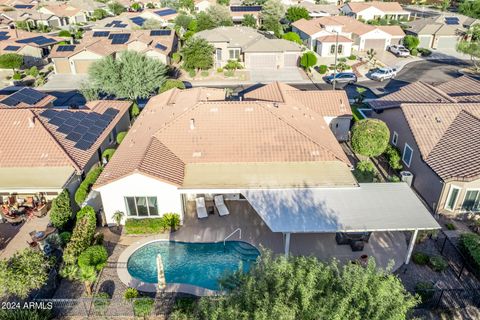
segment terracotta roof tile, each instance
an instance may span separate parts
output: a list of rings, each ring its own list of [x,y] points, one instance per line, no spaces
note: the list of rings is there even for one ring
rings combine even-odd
[[[357,13],[369,8],[372,7],[376,8],[384,12],[404,12],[403,8],[401,6],[398,2],[388,2],[373,1],[369,2],[351,2],[347,4],[353,12]]]
[[[477,80],[468,76],[462,76],[441,84],[436,87],[454,98],[459,102],[480,102],[480,80]]]
[[[352,42],[354,41],[344,36],[338,36],[338,40],[336,35],[326,35],[328,36],[324,36],[317,38],[318,41],[323,42],[330,42],[334,43],[338,41],[339,42]]]

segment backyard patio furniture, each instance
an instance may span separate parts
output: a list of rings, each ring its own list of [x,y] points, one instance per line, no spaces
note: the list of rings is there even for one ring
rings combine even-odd
[[[229,211],[224,202],[223,196],[222,195],[218,195],[214,197],[214,202],[220,216],[225,216],[229,214]]]
[[[33,210],[33,215],[37,217],[41,217],[45,216],[48,212],[48,208],[46,203],[42,203],[44,204],[41,204]]]
[[[38,242],[40,242],[44,240],[51,234],[55,232],[56,232],[57,229],[54,227],[52,227],[48,226],[46,230],[42,231],[33,231],[29,233],[33,241]]]
[[[362,251],[363,251],[364,247],[364,241],[358,240],[352,240],[350,243],[351,248],[353,252]]]
[[[346,245],[351,243],[351,241],[363,241],[368,243],[371,233],[372,232],[359,232],[351,233],[337,232],[335,238],[338,245]]]
[[[207,218],[208,216],[207,210],[205,204],[205,199],[204,197],[200,197],[195,199],[196,203],[196,206],[197,216],[199,219],[203,218]]]

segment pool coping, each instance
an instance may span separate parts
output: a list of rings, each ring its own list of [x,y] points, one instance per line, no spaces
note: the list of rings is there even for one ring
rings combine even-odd
[[[199,296],[211,296],[222,295],[224,292],[217,290],[213,290],[193,285],[180,283],[167,283],[166,288],[162,290],[159,289],[157,283],[152,283],[144,282],[131,276],[127,267],[128,260],[133,253],[140,248],[152,242],[165,241],[186,242],[184,241],[177,241],[164,238],[160,235],[154,235],[138,240],[126,248],[119,256],[117,266],[117,275],[122,282],[129,287],[135,288],[140,291],[149,292],[161,292],[184,293]],[[193,243],[216,243],[214,242],[190,242]],[[243,242],[250,244],[245,241],[240,241]]]

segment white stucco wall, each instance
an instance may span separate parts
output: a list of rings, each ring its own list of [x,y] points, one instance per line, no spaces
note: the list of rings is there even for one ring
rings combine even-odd
[[[321,42],[317,40],[317,50],[316,52],[322,57],[334,57],[335,53],[331,54],[331,46],[336,44],[331,42],[321,43]],[[343,47],[342,53],[338,53],[338,57],[347,57],[351,55],[352,49],[352,42],[339,42],[339,45],[342,45]]]
[[[108,224],[114,224],[112,217],[113,213],[118,210],[127,213],[127,210],[124,197],[129,196],[156,196],[157,198],[159,217],[166,213],[178,213],[183,221],[183,214],[180,193],[176,187],[139,173],[133,174],[112,182],[106,185],[96,188],[100,193],[106,218]],[[137,218],[127,216],[125,218]]]
[[[379,29],[375,29],[371,31],[360,36],[359,49],[362,50],[366,49],[365,46],[365,40],[368,39],[386,39],[385,44],[384,50],[390,45],[391,39],[391,35]]]

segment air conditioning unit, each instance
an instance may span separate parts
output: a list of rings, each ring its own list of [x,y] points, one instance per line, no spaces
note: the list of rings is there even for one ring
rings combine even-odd
[[[414,176],[411,172],[407,171],[401,171],[400,173],[401,177],[401,181],[405,182],[411,187],[413,182]]]

